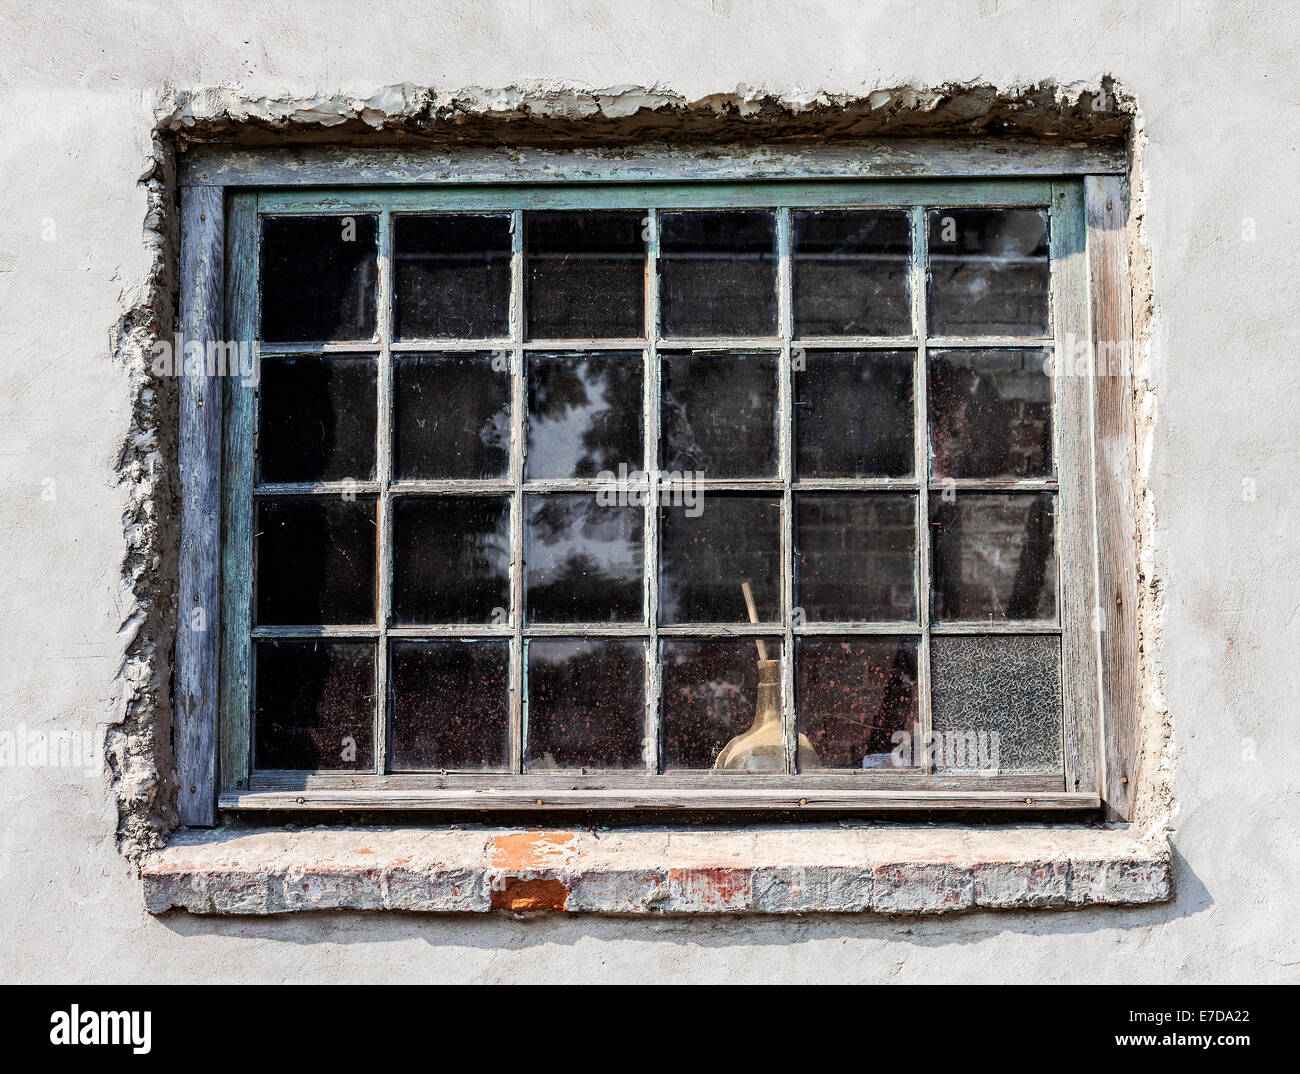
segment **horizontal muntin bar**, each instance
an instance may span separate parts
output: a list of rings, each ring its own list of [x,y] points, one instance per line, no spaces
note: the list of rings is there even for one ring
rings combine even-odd
[[[610,623],[530,623],[521,628],[524,637],[551,638],[568,636],[587,638],[649,637],[650,629],[646,622]],[[919,636],[922,630],[916,621],[808,622],[793,628],[795,636]],[[930,629],[933,635],[1049,635],[1063,633],[1060,623],[1047,621],[982,621],[974,622],[933,622]],[[460,638],[466,640],[512,637],[514,631],[511,625],[453,623],[397,625],[387,627],[389,637],[412,638]],[[660,624],[657,629],[659,636],[713,638],[772,636],[783,634],[783,623],[776,621],[754,624],[746,622],[716,623]],[[375,624],[348,625],[258,625],[250,633],[254,639],[373,638],[384,632]]]
[[[322,496],[340,496],[345,495],[370,496],[377,495],[381,490],[381,483],[371,480],[366,481],[344,482],[261,483],[254,486],[253,495],[261,497],[305,495]]]
[[[1058,487],[1058,479],[1054,477],[1040,478],[969,478],[931,479],[928,486],[928,491],[941,493],[946,490],[965,491],[1003,491],[1008,492],[1023,491],[1056,491]]]
[[[508,495],[517,489],[508,479],[447,479],[443,480],[402,480],[391,483],[388,490],[392,496],[428,495]],[[254,495],[262,497],[306,495],[322,496],[352,494],[371,497],[381,491],[380,482],[369,481],[260,483],[253,488]],[[791,487],[794,492],[860,491],[865,493],[894,491],[917,492],[921,485],[913,478],[816,478],[793,481]],[[713,493],[754,493],[783,491],[784,484],[777,478],[704,478],[690,481],[690,487]],[[559,479],[534,479],[521,485],[523,493],[537,495],[560,493],[594,493],[610,490],[610,482],[596,477]],[[1052,490],[1056,488],[1055,479],[1006,480],[958,479],[951,485],[941,481],[930,483],[929,490],[939,492],[949,488],[979,490]],[[648,489],[647,478],[632,479],[630,475],[638,471],[629,469],[629,479],[618,486],[633,492]],[[660,481],[659,486],[666,495],[682,484],[681,479]]]
[[[1055,346],[1055,340],[1051,337],[982,336],[966,337],[931,337],[927,339],[927,350],[952,349],[1051,349]]]
[[[382,349],[377,339],[366,341],[315,341],[291,343],[258,341],[258,355],[263,358],[292,357],[306,355],[345,356],[351,354],[367,357],[377,356]]]
[[[955,636],[1012,634],[1027,635],[1032,634],[1043,635],[1062,634],[1062,625],[1055,621],[1022,621],[976,621],[954,622],[932,621],[929,632],[933,635],[946,635]]]
[[[379,789],[228,792],[219,796],[221,810],[440,810],[570,810],[633,809],[641,811],[788,810],[805,811],[870,810],[890,811],[933,810],[1095,811],[1100,808],[1100,795],[1067,792],[961,791],[934,791],[886,789],[817,789],[815,785],[803,785],[795,775],[790,790],[746,788],[674,788],[649,786],[602,790],[451,789],[407,790]]]
[[[804,785],[813,784],[819,789],[885,789],[893,787],[914,791],[981,790],[1006,791],[1029,795],[1061,792],[1064,788],[1064,773],[942,773],[926,775],[916,768],[891,768],[881,769],[817,769],[795,774],[748,772],[720,772],[710,769],[670,769],[658,774],[639,769],[546,769],[513,774],[502,770],[406,770],[376,774],[371,772],[331,770],[255,770],[250,779],[250,791],[354,790],[505,789],[521,789],[532,793],[559,790],[603,790],[618,788],[653,790],[676,787],[692,788],[789,790],[793,779]]]
[[[645,351],[651,342],[643,337],[624,339],[538,339],[517,343],[508,338],[462,339],[396,339],[388,347],[394,354],[434,352],[499,352],[519,349],[526,352],[613,351]],[[666,337],[653,341],[658,349],[676,352],[705,350],[727,352],[779,350],[783,342],[777,337],[729,337]],[[316,354],[329,355],[348,354],[377,355],[381,348],[377,340],[347,341],[324,340],[292,343],[257,341],[261,357],[285,357]],[[920,344],[916,336],[794,336],[791,347],[821,350],[879,349],[914,350]],[[927,340],[928,349],[1051,349],[1056,344],[1052,336],[970,336],[948,337],[934,336]]]

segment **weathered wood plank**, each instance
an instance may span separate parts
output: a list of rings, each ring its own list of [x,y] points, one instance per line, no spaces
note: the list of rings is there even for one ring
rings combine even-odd
[[[1059,605],[1062,628],[1062,688],[1064,715],[1063,747],[1067,791],[1096,793],[1099,788],[1098,644],[1093,618],[1097,602],[1092,441],[1092,380],[1090,368],[1076,369],[1073,359],[1081,346],[1086,354],[1090,333],[1086,239],[1082,183],[1068,180],[1056,185],[1051,220],[1052,298],[1055,357],[1053,381],[1059,476],[1058,509]]]
[[[219,666],[221,377],[203,358],[192,364],[183,347],[176,359],[180,380],[179,437],[181,517],[174,697],[179,820],[184,825],[207,826],[215,824],[215,768]],[[183,340],[206,347],[222,339],[224,221],[222,189],[215,187],[189,187],[181,195],[180,327]]]
[[[250,767],[250,726],[252,667],[250,635],[252,598],[252,524],[256,419],[256,389],[253,385],[229,377],[226,387],[226,412],[224,416],[224,478],[222,522],[222,621],[220,786],[223,791],[246,786]],[[227,224],[226,330],[232,339],[251,342],[256,338],[256,195],[238,194],[231,196]]]
[[[1125,180],[1119,176],[1089,177],[1085,182],[1088,251],[1091,282],[1093,333],[1096,366],[1095,389],[1097,512],[1102,665],[1101,682],[1104,735],[1104,782],[1101,788],[1107,820],[1131,820],[1140,758],[1140,733],[1138,711],[1137,590],[1137,527],[1132,478],[1136,471],[1136,435],[1132,405],[1134,331],[1128,267],[1128,200]]]
[[[488,790],[396,791],[388,789],[373,792],[315,790],[222,794],[221,807],[226,810],[318,811],[359,809],[393,811],[490,809],[528,811],[635,809],[641,811],[790,810],[807,811],[870,810],[874,811],[999,809],[1031,812],[1086,811],[1099,809],[1099,795],[1052,792],[1030,795],[990,792],[855,791],[797,792],[774,790],[687,790],[661,791],[651,800],[634,792],[586,790],[550,791],[535,794],[506,789]]]
[[[259,194],[259,210],[265,213],[301,214],[330,213],[460,211],[508,212],[520,209],[631,209],[768,208],[781,205],[824,208],[872,206],[905,207],[924,205],[1008,206],[1045,207],[1051,198],[1051,181],[1031,178],[990,181],[959,179],[921,183],[829,179],[814,183],[771,182],[689,182],[519,185],[466,183],[432,187],[370,187],[347,190],[316,187],[297,190],[275,189]]]
[[[408,148],[318,147],[243,149],[218,146],[198,147],[185,153],[179,167],[181,185],[410,184],[414,183],[650,181],[677,176],[686,168],[703,179],[932,178],[988,178],[1123,173],[1127,166],[1124,146],[1118,143],[1046,142],[1024,138],[901,138],[794,144],[675,145],[659,144],[607,148],[469,147],[457,146]]]

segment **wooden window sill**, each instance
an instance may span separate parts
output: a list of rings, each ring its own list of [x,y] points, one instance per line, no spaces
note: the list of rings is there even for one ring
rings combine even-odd
[[[896,916],[981,910],[1153,904],[1172,898],[1172,866],[1167,844],[1144,841],[1128,831],[1086,827],[914,828],[806,824],[739,828],[528,829],[482,826],[451,829],[377,828],[239,829],[177,832],[170,846],[147,856],[141,865],[145,907],[155,915],[178,909],[198,914],[262,915],[325,910],[360,911],[648,914],[869,912]]]

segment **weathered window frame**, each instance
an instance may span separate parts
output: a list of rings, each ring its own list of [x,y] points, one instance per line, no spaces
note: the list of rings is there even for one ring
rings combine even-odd
[[[772,203],[763,181],[800,179],[818,185],[809,203],[830,205],[837,187],[845,205],[908,207],[917,218],[912,256],[923,248],[925,204],[1051,205],[1052,343],[1057,355],[1084,356],[1084,374],[1056,378],[1056,431],[1061,502],[1058,533],[1065,717],[1064,779],[867,772],[792,776],[649,775],[612,785],[608,774],[485,775],[300,773],[249,783],[247,736],[237,733],[247,705],[248,674],[231,639],[248,632],[246,595],[237,585],[248,537],[237,513],[222,509],[229,488],[252,488],[251,453],[230,446],[251,443],[251,406],[230,377],[184,376],[181,383],[182,540],[175,690],[181,822],[213,825],[221,810],[405,809],[564,809],[760,810],[1011,809],[1034,812],[1104,811],[1112,820],[1130,817],[1136,748],[1136,603],[1131,490],[1133,439],[1129,394],[1132,331],[1124,240],[1127,215],[1124,153],[1112,147],[982,139],[860,143],[787,150],[652,148],[600,152],[452,150],[192,150],[182,161],[181,331],[187,340],[255,339],[251,303],[235,299],[253,286],[255,228],[259,211],[380,211],[430,203],[410,187],[438,185],[443,208],[482,204],[481,184],[491,184],[493,208],[506,207],[513,188],[549,180],[554,199],[593,205],[585,184],[600,184],[600,207],[637,206],[636,183],[691,182],[691,207],[704,207],[702,187],[718,207]],[[784,439],[790,430],[790,364],[783,360],[780,399]],[[793,741],[792,658],[784,661],[786,737]],[[790,470],[784,452],[780,492],[787,502],[781,545],[789,552]],[[917,378],[925,376],[924,335],[871,343],[921,349]],[[785,652],[792,655],[791,584],[783,588]],[[381,286],[386,286],[388,228],[380,226]],[[510,346],[516,360],[525,347],[516,309]],[[792,341],[787,308],[781,320],[781,350],[787,359]],[[1094,368],[1098,338],[1108,343],[1106,369]],[[781,274],[788,275],[788,227],[782,227]],[[925,381],[919,379],[916,406],[924,429]],[[651,611],[645,637],[666,634]],[[391,345],[382,315],[377,354]],[[921,459],[909,487],[926,488]],[[925,526],[925,495],[919,495],[918,525]],[[515,274],[523,272],[516,228]],[[928,711],[928,691],[922,681],[922,715]],[[657,362],[653,337],[645,350]]]

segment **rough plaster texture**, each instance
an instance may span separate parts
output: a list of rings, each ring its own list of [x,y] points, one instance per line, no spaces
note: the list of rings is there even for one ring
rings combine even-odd
[[[4,1],[0,13],[9,60],[0,76],[5,238],[0,245],[0,439],[8,496],[1,516],[5,729],[107,740],[110,758],[79,767],[0,767],[0,896],[13,924],[0,935],[0,963],[15,979],[470,980],[1077,980],[1296,979],[1295,831],[1297,546],[1289,465],[1300,446],[1286,343],[1294,340],[1295,161],[1300,105],[1290,70],[1300,28],[1289,4],[952,2],[906,3],[372,4],[361,22],[341,4],[336,18],[305,18],[296,5],[118,3],[60,8]],[[169,134],[245,121],[268,136],[283,121],[330,136],[424,125],[481,138],[512,118],[520,141],[640,125],[662,138],[720,113],[751,119],[783,138],[790,113],[816,111],[826,133],[863,133],[861,101],[877,112],[869,130],[1030,129],[1047,120],[1102,134],[1128,119],[1114,88],[1140,107],[1138,293],[1150,286],[1142,411],[1145,702],[1153,728],[1144,765],[1146,827],[1169,828],[1178,896],[1166,905],[1048,913],[993,910],[936,919],[846,916],[661,919],[315,914],[262,919],[148,915],[133,859],[168,825],[166,662],[170,533],[169,386],[147,384],[138,357],[150,333],[170,318]]]

